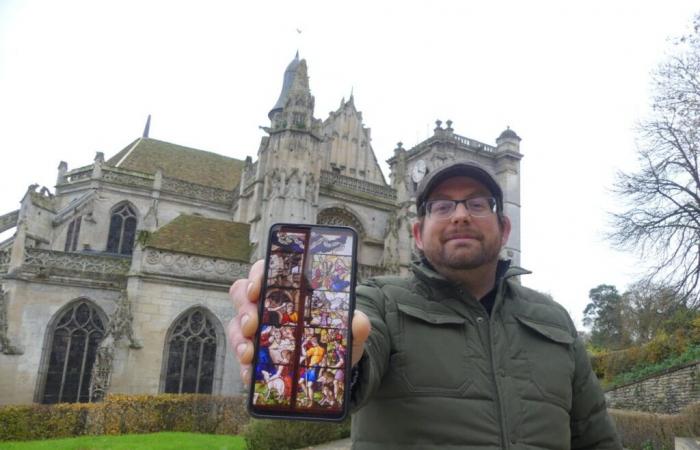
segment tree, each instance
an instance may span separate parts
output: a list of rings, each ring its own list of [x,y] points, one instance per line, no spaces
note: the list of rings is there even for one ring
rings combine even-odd
[[[616,350],[627,347],[632,343],[624,322],[627,315],[625,314],[626,306],[623,301],[623,297],[618,292],[615,286],[602,284],[588,291],[591,301],[584,310],[583,325],[591,327],[590,341],[592,345]]]
[[[619,173],[613,190],[629,205],[623,212],[613,213],[613,230],[609,236],[616,247],[638,251],[641,257],[651,261],[645,281],[667,285],[690,306],[700,306],[700,178],[698,173],[700,138],[700,13],[695,17],[693,31],[675,42],[674,52],[659,67],[653,76],[654,93],[652,115],[639,125],[638,159],[641,167],[637,172]]]
[[[668,331],[669,321],[673,318],[677,311],[683,311],[687,313],[684,303],[678,299],[673,290],[667,287],[655,285],[644,282],[637,282],[630,286],[628,290],[622,295],[622,301],[628,312],[625,323],[631,338],[635,345],[645,344],[653,339],[659,331]]]

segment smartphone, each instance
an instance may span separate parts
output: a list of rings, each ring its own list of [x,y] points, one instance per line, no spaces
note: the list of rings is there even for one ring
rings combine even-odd
[[[269,418],[341,421],[347,416],[349,398],[351,333],[357,265],[357,233],[350,227],[296,224],[275,224],[270,228],[265,263],[265,274],[259,302],[260,324],[256,334],[251,387],[248,402],[249,411],[253,417]]]

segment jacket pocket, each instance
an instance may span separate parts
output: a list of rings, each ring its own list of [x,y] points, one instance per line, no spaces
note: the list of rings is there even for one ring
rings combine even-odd
[[[544,400],[561,407],[567,411],[571,410],[572,394],[572,385],[575,368],[572,345],[576,339],[568,331],[556,325],[538,321],[522,316],[515,316],[520,325],[520,334],[519,345],[521,353],[525,355],[529,364],[531,380]]]
[[[457,396],[466,391],[472,382],[466,349],[466,320],[456,315],[425,310],[412,306],[398,303],[401,332],[401,341],[399,351],[394,357],[395,367],[406,384],[410,392],[418,394],[435,394]]]

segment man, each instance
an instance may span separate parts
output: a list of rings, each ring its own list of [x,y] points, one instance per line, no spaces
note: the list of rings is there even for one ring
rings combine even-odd
[[[521,286],[513,277],[529,273],[498,259],[501,248],[506,242],[512,225],[503,212],[503,192],[493,176],[475,163],[452,163],[430,172],[418,186],[416,202],[418,217],[412,231],[421,259],[413,264],[410,277],[376,277],[356,288],[357,310],[352,323],[353,339],[352,362],[353,447],[360,449],[408,448],[521,449],[621,449],[614,427],[607,413],[604,400],[583,345],[567,312],[550,298]],[[230,291],[239,313],[230,326],[230,340],[241,362],[243,380],[248,380],[253,351],[249,339],[258,323],[255,302],[260,288],[261,265],[256,262],[251,271],[251,280],[237,281]]]

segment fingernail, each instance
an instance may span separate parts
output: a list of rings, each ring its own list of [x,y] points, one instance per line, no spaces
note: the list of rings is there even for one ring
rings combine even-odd
[[[239,357],[244,353],[247,347],[247,345],[246,343],[242,343],[237,346],[237,353]]]
[[[250,320],[250,316],[248,314],[244,314],[241,318],[241,326],[243,326]]]

